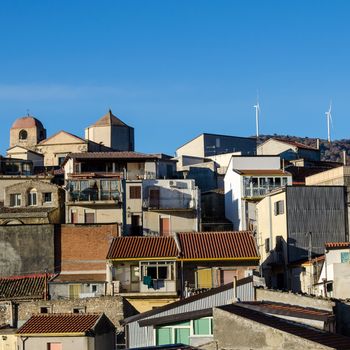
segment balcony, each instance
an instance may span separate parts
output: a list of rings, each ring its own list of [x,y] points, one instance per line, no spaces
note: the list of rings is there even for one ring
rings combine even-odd
[[[148,198],[144,199],[142,204],[144,209],[151,211],[154,210],[170,211],[177,210],[182,211],[195,210],[196,208],[196,203],[194,199],[189,198],[183,199],[179,199],[159,198],[159,200],[156,200]]]
[[[122,197],[119,191],[104,191],[96,190],[88,189],[90,190],[68,192],[68,202],[103,202],[110,201],[117,202],[117,203],[122,201]]]

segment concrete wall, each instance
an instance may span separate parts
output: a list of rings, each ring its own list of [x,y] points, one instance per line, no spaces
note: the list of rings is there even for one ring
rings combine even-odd
[[[268,157],[260,156],[251,156],[253,157],[245,156],[232,156],[229,166],[230,169],[243,170],[271,170],[280,169],[280,157],[276,156],[277,157],[267,156]]]
[[[75,337],[55,337],[44,336],[40,337],[30,337],[23,343],[19,337],[18,342],[19,350],[48,350],[48,343],[62,343],[62,349],[67,350],[103,350],[101,349],[97,349],[94,345],[94,338],[85,336]]]
[[[242,225],[241,214],[241,210],[242,202],[241,204],[242,192],[242,177],[237,173],[233,171],[229,168],[225,176],[224,180],[225,202],[225,214],[226,218],[232,222],[234,230],[239,230]]]
[[[302,349],[307,350],[326,349],[330,349],[330,348],[294,335],[268,326],[228,312],[214,307],[213,313],[214,325],[214,338],[217,343],[219,349],[231,350],[235,349],[245,350],[258,349],[275,350],[284,349],[297,350]]]
[[[176,150],[176,156],[180,156],[185,155],[197,157],[205,157],[204,146],[204,135],[202,134],[180,147]]]
[[[0,226],[0,276],[8,276],[44,272],[46,268],[50,272],[54,272],[55,268],[54,241],[54,225],[11,225],[9,226]]]

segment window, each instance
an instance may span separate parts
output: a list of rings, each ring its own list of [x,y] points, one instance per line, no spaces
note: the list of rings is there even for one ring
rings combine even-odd
[[[198,319],[193,321],[193,334],[196,335],[213,335],[212,318],[210,317],[206,318],[204,318]]]
[[[62,343],[47,343],[47,350],[62,350]]]
[[[19,139],[22,140],[26,140],[28,136],[27,131],[25,130],[21,130],[19,133]]]
[[[96,223],[95,222],[95,214],[92,212],[93,213],[89,212],[85,212],[85,223],[90,224]]]
[[[40,307],[40,313],[45,314],[50,313],[50,308],[46,306],[42,307]]]
[[[341,263],[349,263],[350,261],[350,256],[349,252],[341,252]]]
[[[81,285],[79,284],[70,284],[69,286],[68,284],[69,290],[69,298],[76,299],[80,297],[81,289]]]
[[[97,287],[99,287],[95,284],[92,284],[90,287],[92,293],[96,293],[97,291]]]
[[[274,203],[274,214],[275,216],[279,215],[284,214],[284,202],[285,201],[281,200]]]
[[[80,314],[84,314],[86,312],[85,307],[74,307],[72,311],[74,312],[72,313]]]
[[[142,275],[142,279],[146,276],[151,277],[152,280],[158,280],[156,279],[167,280],[174,280],[174,263],[165,261],[164,262],[160,261],[162,262],[141,262]]]
[[[43,193],[43,199],[44,203],[47,203],[52,202],[52,193],[50,192],[47,192]]]
[[[17,194],[19,193],[15,194],[10,194],[10,206],[13,207],[21,206],[21,194]]]
[[[129,189],[129,198],[132,199],[140,199],[141,197],[141,186],[130,186]]]
[[[34,189],[33,189],[29,191],[28,196],[28,205],[31,206],[36,206],[37,204],[37,191]]]

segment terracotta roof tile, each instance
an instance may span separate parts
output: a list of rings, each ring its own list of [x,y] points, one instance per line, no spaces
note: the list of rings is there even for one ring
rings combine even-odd
[[[259,255],[257,251],[255,240],[251,232],[247,231],[226,231],[222,232],[204,232],[182,233],[178,234],[182,250],[182,259],[221,259],[254,258],[258,259]]]
[[[173,237],[116,237],[111,244],[109,251],[106,259],[148,258],[173,258],[178,257],[181,259],[198,259],[202,260],[211,259],[259,259],[254,237],[249,231],[228,231],[226,232],[197,232],[179,233],[178,236],[182,252],[180,257],[180,253]]]
[[[0,300],[15,299],[41,299],[44,297],[45,285],[45,274],[32,274],[34,275],[14,276],[0,278]],[[48,281],[55,275],[48,275]]]
[[[350,242],[328,242],[324,244],[327,249],[332,248],[350,248]]]
[[[35,117],[29,116],[26,116],[16,119],[11,128],[13,129],[16,128],[27,128],[38,127],[36,126],[43,128],[43,126],[41,122],[37,119]]]
[[[76,153],[72,153],[67,156],[68,157],[75,159],[159,159],[161,155],[155,154],[147,154],[135,152],[127,151],[112,151],[110,152],[92,152]]]
[[[178,254],[178,252],[175,241],[172,237],[142,237],[132,236],[130,237],[118,237],[114,238],[111,244],[109,251],[107,255],[107,259],[139,258],[167,258],[176,257]]]
[[[17,334],[24,334],[28,335],[33,334],[48,334],[53,333],[57,334],[74,333],[86,333],[92,331],[95,325],[101,316],[102,315],[96,314],[38,314],[32,316],[17,332]]]
[[[284,143],[289,144],[295,147],[297,147],[303,149],[318,151],[320,151],[317,148],[303,144],[299,142],[287,140],[285,139],[273,138],[274,140],[279,141]]]
[[[109,110],[106,114],[99,119],[93,126],[104,126],[108,125],[127,126],[127,124],[126,124],[113,114],[111,110]]]

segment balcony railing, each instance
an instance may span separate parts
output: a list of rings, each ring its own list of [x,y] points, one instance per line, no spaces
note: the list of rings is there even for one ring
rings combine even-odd
[[[107,201],[111,201],[120,202],[122,198],[122,197],[119,191],[108,191],[98,190],[88,189],[88,190],[68,192],[68,201],[73,202],[86,202]]]
[[[272,186],[254,187],[246,187],[244,190],[244,197],[260,197],[264,196],[273,190],[283,187],[280,185],[274,185]]]
[[[153,209],[162,210],[191,209],[195,209],[195,200],[193,199],[188,199],[178,200],[163,198],[158,199],[160,200],[155,200],[148,198],[143,200],[143,208],[152,210]]]

